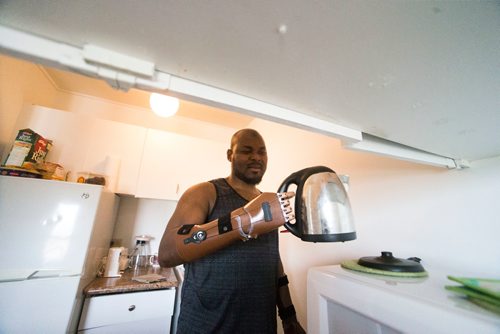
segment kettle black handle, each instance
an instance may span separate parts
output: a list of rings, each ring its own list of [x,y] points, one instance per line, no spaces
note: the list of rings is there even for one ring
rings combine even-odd
[[[292,174],[287,177],[282,183],[279,187],[278,192],[286,192],[291,185],[294,184],[298,186],[301,177],[302,176],[298,174],[302,171],[300,171]],[[288,221],[285,222],[284,227],[289,231],[296,236],[300,238],[301,236],[299,231],[298,224],[300,224],[297,215],[295,219],[296,223],[292,224]]]
[[[302,189],[303,185],[309,176],[317,173],[326,172],[330,172],[334,173],[334,171],[329,168],[325,166],[315,166],[303,169],[293,173],[286,178],[280,186],[278,192],[284,192],[288,191],[289,186],[293,184],[297,186],[295,201],[295,223],[286,222],[284,225],[286,229],[296,236],[300,238],[303,236],[301,231],[302,221],[302,211],[301,207],[302,195]]]

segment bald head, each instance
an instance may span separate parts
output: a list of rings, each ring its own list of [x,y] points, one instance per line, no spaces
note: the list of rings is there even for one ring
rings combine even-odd
[[[263,138],[256,130],[250,129],[243,129],[236,132],[231,139],[231,147],[227,152],[227,159],[231,162],[232,170],[232,176],[252,185],[258,184],[261,180],[266,170],[267,164],[267,150]]]
[[[234,133],[231,139],[230,148],[234,149],[235,146],[243,137],[248,138],[254,139],[258,139],[264,142],[263,138],[262,137],[256,130],[248,128],[243,129],[239,130],[235,133]]]

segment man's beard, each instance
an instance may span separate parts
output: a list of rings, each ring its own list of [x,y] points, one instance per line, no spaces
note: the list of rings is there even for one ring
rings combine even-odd
[[[241,172],[236,168],[234,170],[234,175],[246,183],[254,185],[256,185],[260,183],[262,179],[263,175],[257,175],[253,177],[249,177],[245,175],[245,174]]]

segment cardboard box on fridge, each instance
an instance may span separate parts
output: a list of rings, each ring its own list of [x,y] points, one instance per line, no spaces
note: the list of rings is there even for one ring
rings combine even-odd
[[[50,140],[46,139],[31,129],[21,129],[18,133],[10,152],[3,165],[9,167],[17,167],[27,169],[35,169],[35,165],[38,163],[43,163],[47,154],[53,144]]]
[[[55,163],[49,162],[46,162],[42,163],[38,163],[35,167],[38,172],[42,174],[43,179],[56,180],[65,181],[66,179],[66,172],[64,168],[60,165]]]

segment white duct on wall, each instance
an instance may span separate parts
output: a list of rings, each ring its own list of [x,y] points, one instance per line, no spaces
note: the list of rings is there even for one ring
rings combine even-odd
[[[278,122],[313,131],[319,132],[345,140],[354,141],[361,141],[361,132],[329,122],[312,117],[284,108],[224,90],[171,75],[154,69],[154,64],[99,47],[87,44],[83,49],[54,41],[2,26],[0,26],[0,51],[17,57],[45,65],[62,69],[105,80],[114,88],[126,91],[130,88],[134,88],[176,96],[189,100]]]
[[[469,163],[465,160],[449,158],[424,151],[411,147],[387,140],[378,137],[363,133],[363,139],[358,142],[343,142],[343,147],[349,149],[366,152],[370,152],[385,156],[394,157],[403,160],[417,163],[421,163],[438,167],[443,167],[451,169],[460,169],[469,167]]]
[[[0,52],[39,64],[61,69],[104,80],[114,88],[126,91],[133,87],[139,89],[154,91],[167,91],[170,84],[170,75],[156,70],[151,74],[148,70],[153,64],[101,48],[88,45],[82,49],[77,47],[36,36],[0,25]],[[127,71],[122,70],[128,65]],[[109,66],[110,62],[116,65]],[[96,58],[103,59],[99,62]]]
[[[414,162],[449,168],[458,168],[469,167],[467,162],[437,155],[368,135],[356,130],[262,101],[225,90],[171,75],[155,69],[155,64],[89,44],[81,48],[58,42],[9,28],[0,25],[0,52],[40,64],[74,72],[104,80],[114,88],[126,91],[133,88],[175,96],[187,100],[221,108],[323,134],[340,139],[346,148],[376,153]]]

